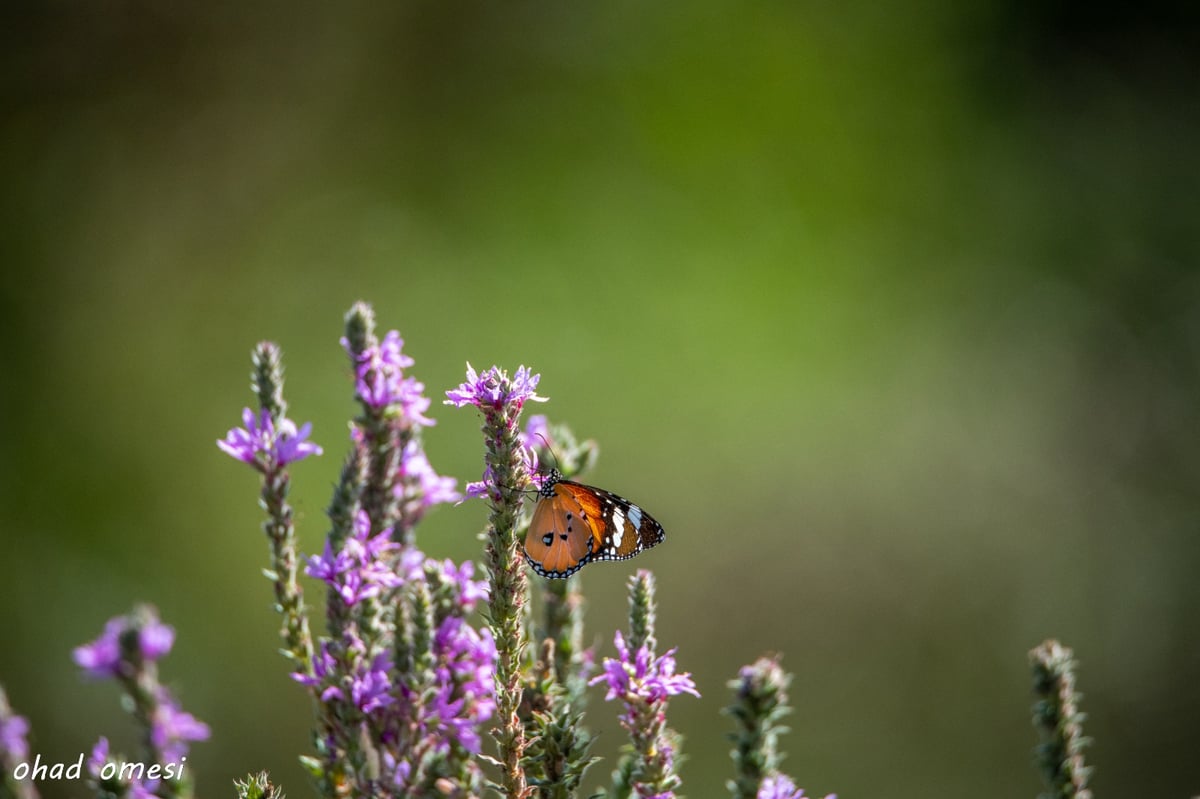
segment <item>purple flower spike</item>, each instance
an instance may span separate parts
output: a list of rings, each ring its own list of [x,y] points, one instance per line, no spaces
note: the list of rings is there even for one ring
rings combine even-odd
[[[217,442],[218,447],[232,457],[252,465],[261,470],[266,466],[280,466],[322,453],[321,447],[306,440],[311,432],[311,423],[306,423],[298,429],[292,420],[283,418],[276,424],[265,409],[257,414],[247,407],[242,413],[243,427],[231,429],[223,440]]]
[[[525,366],[520,366],[511,380],[497,365],[478,375],[468,362],[466,374],[467,380],[457,388],[446,392],[447,399],[443,403],[460,407],[474,405],[481,408],[498,409],[506,405],[513,405],[520,409],[526,401],[546,401],[546,398],[536,395],[536,389],[541,375],[534,374]]]
[[[26,737],[29,731],[29,724],[26,718],[16,715],[5,717],[0,717],[0,762],[20,762],[27,759],[29,752],[28,744]]]
[[[432,426],[435,422],[424,415],[430,405],[430,400],[424,396],[425,385],[411,377],[404,377],[403,370],[414,365],[414,360],[401,352],[404,342],[397,330],[390,330],[381,342],[356,355],[348,338],[343,338],[340,342],[355,362],[356,384],[356,395],[365,405],[376,409],[394,405],[400,407],[405,417],[420,426]]]
[[[495,713],[494,678],[497,656],[495,642],[489,630],[477,631],[460,618],[452,616],[442,622],[435,635],[433,648],[436,662],[436,692],[429,707],[426,722],[438,738],[455,741],[467,751],[477,754],[482,746],[477,729]]]
[[[88,771],[93,777],[98,779],[105,764],[107,763],[109,755],[109,744],[107,738],[102,736],[95,745],[87,761]]]

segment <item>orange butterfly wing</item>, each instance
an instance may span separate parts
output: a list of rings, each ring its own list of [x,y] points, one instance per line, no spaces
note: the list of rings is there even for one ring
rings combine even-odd
[[[586,517],[593,531],[592,554],[594,560],[622,560],[631,558],[665,540],[665,533],[661,525],[651,516],[635,504],[606,490],[568,481],[560,481],[554,488],[564,487],[587,513]]]
[[[565,483],[559,482],[552,485],[552,495],[543,494],[535,508],[524,543],[525,556],[532,567],[539,575],[551,578],[564,578],[579,570],[592,559],[595,529],[592,523],[593,513],[580,504],[576,496],[565,488]]]
[[[612,561],[628,559],[663,541],[665,534],[660,524],[638,506],[608,491],[561,479],[553,474],[542,488],[524,543],[525,557],[537,573],[547,578],[566,578],[594,560]]]

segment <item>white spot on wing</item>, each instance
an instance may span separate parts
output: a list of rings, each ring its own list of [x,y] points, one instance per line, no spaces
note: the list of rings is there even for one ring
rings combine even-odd
[[[612,522],[614,531],[611,538],[611,544],[614,549],[619,549],[624,534],[625,524],[625,518],[620,508],[614,507],[612,513]]]
[[[630,504],[628,514],[629,521],[632,527],[636,530],[640,528],[642,517],[642,511],[638,506]]]

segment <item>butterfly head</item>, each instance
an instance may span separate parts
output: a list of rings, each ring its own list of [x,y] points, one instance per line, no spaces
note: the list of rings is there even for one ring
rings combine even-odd
[[[555,494],[554,488],[556,484],[563,482],[564,478],[557,468],[551,468],[544,478],[538,492],[541,497],[548,498],[553,498]]]

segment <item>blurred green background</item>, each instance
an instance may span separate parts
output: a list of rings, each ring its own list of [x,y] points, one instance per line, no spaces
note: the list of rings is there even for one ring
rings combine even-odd
[[[1189,796],[1198,791],[1200,474],[1200,176],[1197,25],[1186,4],[1150,3],[1119,11],[1065,2],[532,4],[27,4],[0,12],[3,389],[0,393],[0,680],[34,727],[34,752],[72,761],[102,733],[129,748],[133,738],[112,685],[81,682],[69,652],[138,600],[154,601],[179,635],[163,676],[214,733],[190,758],[202,796],[232,796],[229,780],[266,767],[297,797],[311,795],[295,756],[308,750],[309,709],[278,654],[255,477],[213,446],[248,402],[248,349],[263,337],[285,347],[293,417],[311,421],[327,456],[296,468],[294,494],[305,551],[318,551],[352,404],[349,370],[337,341],[343,312],[359,297],[374,302],[383,328],[399,327],[435,402],[473,364],[529,365],[541,373],[546,412],[603,446],[593,481],[639,501],[667,526],[668,543],[634,562],[586,570],[590,630],[608,655],[635,564],[660,578],[661,634],[705,695],[673,702],[672,723],[687,736],[686,794],[720,798],[729,772],[725,681],[762,651],[779,650],[796,675],[786,768],[810,793],[891,797],[1035,795],[1026,651],[1051,635],[1077,649],[1099,795]],[[426,443],[435,468],[466,481],[482,470],[477,415],[437,405]],[[421,545],[433,555],[478,559],[483,506],[441,507],[421,529]],[[605,781],[622,734],[597,694],[593,719],[602,732],[593,783]],[[81,785],[43,785],[46,797],[80,796]]]

